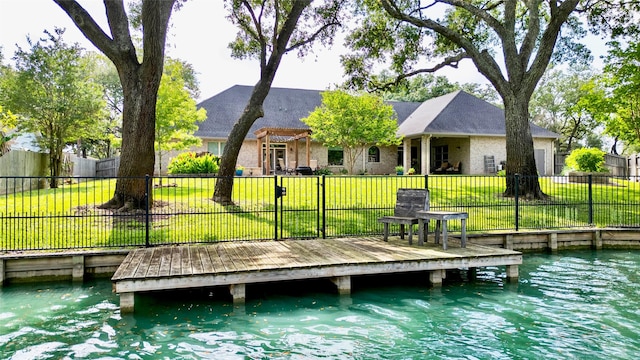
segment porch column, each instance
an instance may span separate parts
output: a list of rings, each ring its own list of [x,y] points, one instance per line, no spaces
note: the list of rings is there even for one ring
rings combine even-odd
[[[257,165],[261,172],[262,173],[263,164],[262,163],[262,138],[258,138],[257,141]]]
[[[269,176],[270,174],[270,164],[271,156],[270,141],[270,137],[269,133],[267,133],[266,138],[266,158],[267,158],[264,165],[264,169],[265,175]]]
[[[422,134],[421,139],[421,174],[426,175],[424,174],[429,174],[430,168],[430,143],[431,135]]]
[[[306,166],[310,166],[310,144],[310,138],[308,135],[306,138]],[[298,163],[297,166],[300,166]]]
[[[405,137],[403,140],[403,165],[405,172],[409,170],[411,167],[411,139],[409,139]]]

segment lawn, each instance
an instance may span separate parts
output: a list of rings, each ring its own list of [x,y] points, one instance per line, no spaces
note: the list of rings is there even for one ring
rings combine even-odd
[[[505,178],[492,176],[339,176],[321,177],[236,177],[232,198],[235,206],[221,206],[211,200],[216,178],[167,177],[154,179],[153,206],[148,217],[144,211],[122,214],[96,208],[111,197],[115,188],[115,179],[81,181],[63,185],[57,189],[34,190],[0,196],[0,250],[57,249],[101,247],[140,246],[146,244],[160,244],[216,241],[234,239],[238,240],[321,237],[323,228],[327,237],[338,236],[379,234],[383,231],[376,218],[392,213],[395,200],[395,189],[402,187],[424,188],[428,181],[431,209],[468,211],[468,231],[486,231],[516,229],[516,203],[514,199],[502,197]],[[541,177],[540,181],[544,192],[551,197],[546,201],[518,201],[518,229],[589,227],[590,208],[595,226],[637,226],[640,222],[640,183],[615,178],[609,185],[592,184],[589,194],[589,184],[562,183],[563,177]],[[276,185],[286,188],[286,195],[276,200]],[[458,230],[454,221],[452,231]]]

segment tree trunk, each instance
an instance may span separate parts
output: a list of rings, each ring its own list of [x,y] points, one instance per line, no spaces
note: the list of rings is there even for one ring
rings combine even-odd
[[[506,189],[503,196],[510,197],[516,196],[516,179],[515,174],[519,175],[517,187],[519,196],[529,199],[543,199],[547,198],[540,188],[534,153],[533,140],[530,128],[528,108],[529,106],[529,97],[521,95],[510,95],[503,98],[505,108],[506,138],[506,151],[507,155],[506,166]]]
[[[218,179],[215,186],[213,200],[218,203],[224,205],[229,205],[233,204],[231,197],[234,177],[237,160],[242,144],[248,132],[255,121],[264,115],[262,105],[270,89],[271,81],[267,82],[259,81],[254,88],[248,103],[239,119],[234,125],[230,133],[221,158],[219,166]]]
[[[119,209],[121,211],[144,208],[146,203],[148,193],[150,205],[152,201],[151,194],[146,187],[145,175],[153,176],[155,161],[154,143],[155,139],[155,111],[159,78],[156,85],[153,81],[143,81],[138,74],[140,67],[136,67],[121,75],[121,81],[123,85],[124,99],[121,159],[118,171],[118,179],[113,198],[101,206],[101,208]]]

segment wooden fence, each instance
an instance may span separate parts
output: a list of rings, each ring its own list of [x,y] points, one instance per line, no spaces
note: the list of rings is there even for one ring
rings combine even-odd
[[[115,158],[111,158],[100,160],[96,162],[95,175],[97,177],[113,177],[117,176],[118,169],[120,164],[120,156]]]
[[[628,158],[624,156],[617,155],[611,154],[605,154],[605,165],[609,170],[610,174],[616,177],[626,177],[630,175],[629,169]],[[563,169],[565,165],[565,160],[569,153],[556,153],[554,156],[554,174],[556,175],[561,174]]]

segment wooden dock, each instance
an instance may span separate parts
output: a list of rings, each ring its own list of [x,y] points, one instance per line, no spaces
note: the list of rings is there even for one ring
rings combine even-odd
[[[348,238],[303,240],[223,242],[205,245],[189,245],[138,249],[130,252],[112,277],[115,292],[120,295],[121,312],[132,312],[134,308],[134,293],[139,292],[174,289],[198,288],[228,285],[235,304],[245,302],[245,284],[254,283],[319,278],[327,278],[333,281],[341,294],[349,294],[351,289],[351,276],[422,271],[428,271],[431,284],[440,286],[448,269],[471,268],[491,266],[506,266],[508,279],[518,278],[518,265],[522,263],[522,254],[516,251],[468,244],[466,249],[455,243],[446,250],[433,243],[409,246],[406,241],[392,238],[387,243],[376,237],[363,238]]]

